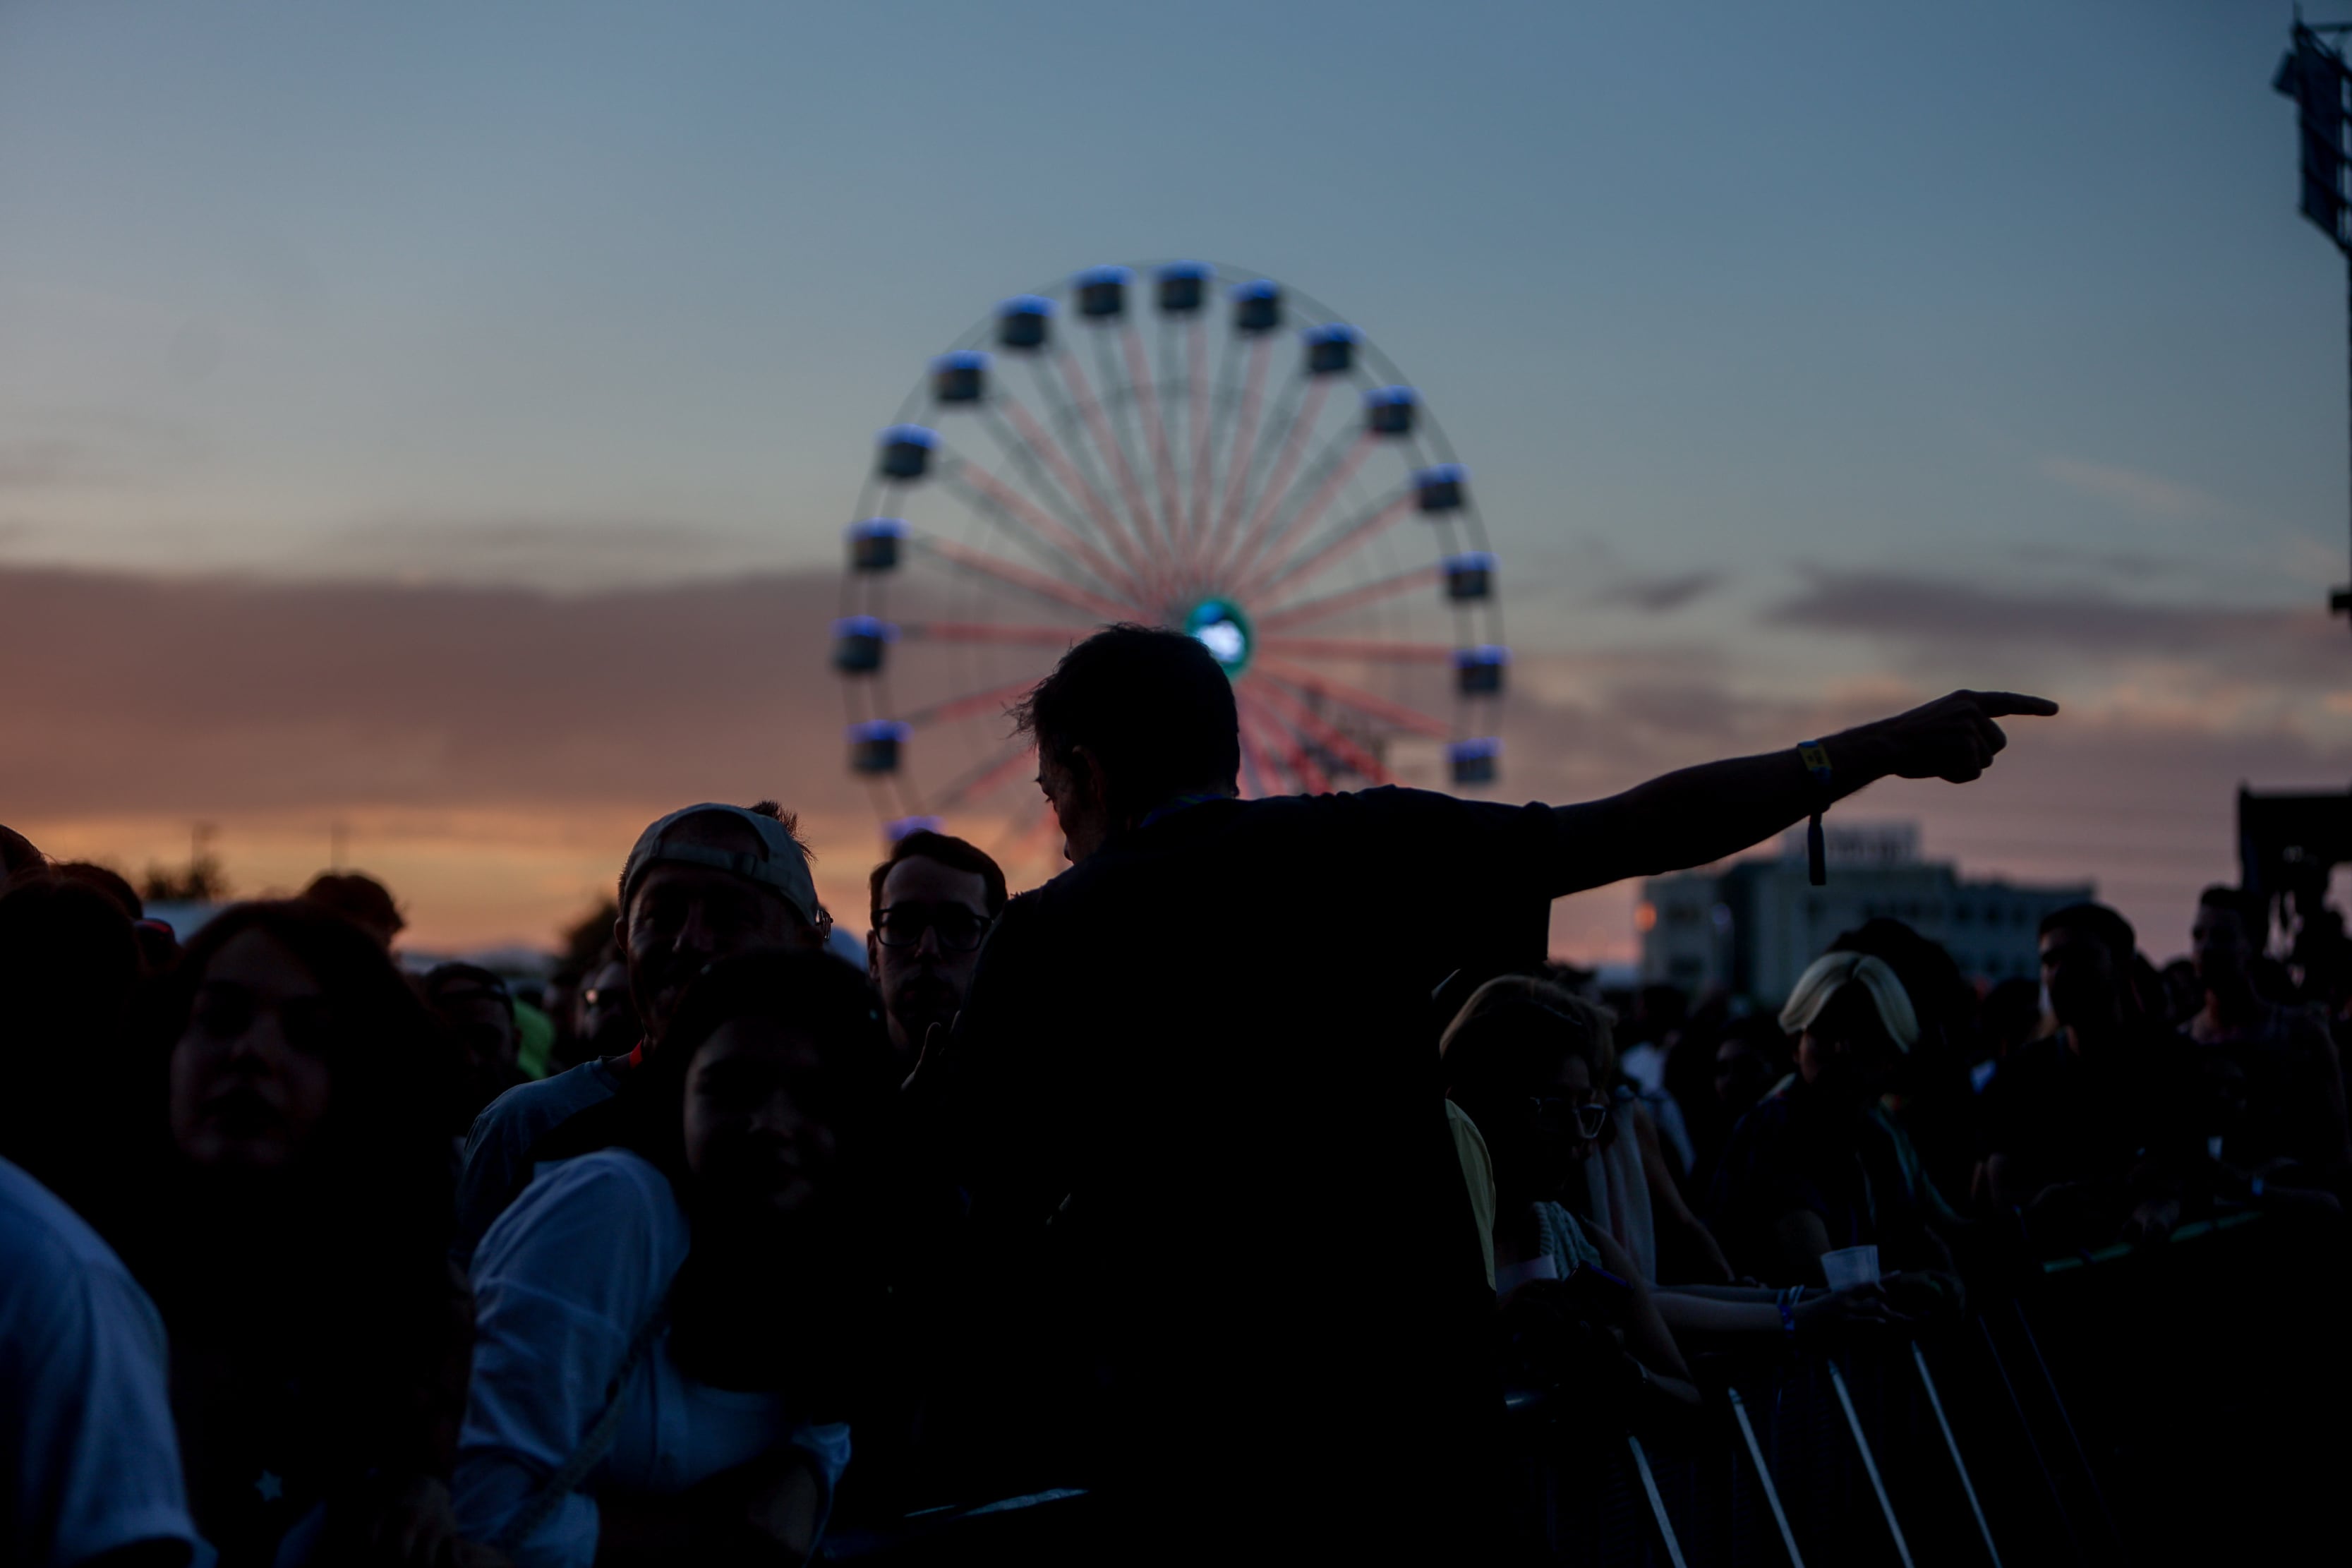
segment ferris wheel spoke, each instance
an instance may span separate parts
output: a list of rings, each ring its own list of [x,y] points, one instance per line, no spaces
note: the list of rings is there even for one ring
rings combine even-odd
[[[1296,531],[1294,525],[1306,500],[1319,492],[1361,440],[1359,431],[1344,426],[1328,436],[1312,462],[1293,479],[1288,492],[1280,497],[1266,515],[1283,520],[1264,537],[1248,541],[1237,541],[1220,566],[1223,576],[1236,584],[1263,573],[1276,541],[1286,540]]]
[[[1416,568],[1343,592],[1285,605],[1257,616],[1256,628],[1262,637],[1326,617],[1436,583],[1444,576],[1441,565]]]
[[[996,710],[1026,694],[1037,682],[1034,677],[932,703],[899,716],[898,721],[912,727],[945,722]]]
[[[1159,563],[1152,561],[1145,536],[1130,531],[1132,520],[1122,521],[1111,499],[1114,489],[1099,462],[1099,454],[1086,438],[1089,426],[1065,371],[1067,355],[1058,350],[1032,356],[1030,362],[1035,385],[1047,403],[1055,430],[1061,432],[1059,449],[1066,451],[1085,480],[1094,512],[1107,537],[1116,541],[1120,558],[1133,562],[1139,580],[1154,588],[1163,576]]]
[[[1078,586],[1014,564],[946,540],[926,535],[917,541],[924,550],[956,568],[987,577],[1048,600],[1115,622],[1129,618],[1136,613],[1132,606],[1119,604]]]
[[[1269,340],[1262,334],[1252,342],[1245,386],[1237,423],[1235,445],[1226,465],[1223,491],[1206,541],[1207,548],[1202,565],[1213,564],[1220,555],[1250,468],[1255,449],[1256,425],[1269,356]]]
[[[1011,424],[1000,405],[1009,405],[1035,428],[1034,420],[1006,393],[1001,393],[982,405],[982,422],[1002,453],[1015,465],[1034,490],[1038,503],[1049,509],[1074,535],[1109,538],[1101,529],[1099,511],[1087,512],[1088,500],[1074,472],[1059,470],[1040,447]],[[1124,562],[1123,574],[1133,577],[1134,563]],[[1066,458],[1060,458],[1063,469],[1066,469]]]
[[[1130,320],[1121,328],[1121,339],[1131,381],[1140,402],[1140,416],[1148,438],[1161,509],[1162,531],[1172,554],[1178,548],[1179,513],[1171,447],[1171,432],[1150,366],[1139,333]]]
[[[1249,520],[1237,532],[1236,557],[1261,536],[1284,494],[1328,395],[1330,380],[1323,376],[1311,376],[1302,392],[1295,382],[1292,389],[1300,393],[1290,404],[1290,416],[1268,471],[1244,507]]]
[[[1017,775],[1036,752],[1033,742],[973,767],[950,783],[935,799],[936,808],[943,812],[984,796]]]
[[[1272,411],[1261,423],[1254,450],[1237,476],[1238,482],[1229,512],[1223,516],[1222,535],[1228,546],[1246,534],[1245,520],[1250,519],[1265,497],[1264,483],[1295,426],[1312,377],[1296,376],[1287,379],[1274,395]]]
[[[1118,384],[1118,364],[1111,348],[1109,329],[1103,327],[1093,331],[1097,369],[1101,376],[1102,394],[1098,401],[1104,412],[1105,423],[1112,433],[1120,479],[1139,518],[1140,530],[1148,542],[1158,532],[1160,544],[1172,552],[1172,536],[1167,532],[1163,521],[1153,512],[1142,483],[1143,460],[1129,440],[1129,427],[1139,424],[1137,391],[1131,385],[1124,401],[1113,398]],[[1132,332],[1131,324],[1122,331]]]
[[[1211,427],[1210,382],[1204,372],[1206,326],[1197,316],[1188,335],[1191,384],[1189,433],[1192,449],[1187,489],[1185,537],[1180,552],[1188,569],[1197,564],[1203,508],[1211,482]],[[1218,380],[1227,381],[1231,357],[1231,338],[1226,339],[1219,359]]]
[[[1051,546],[1085,565],[1106,593],[1118,595],[1131,602],[1142,599],[1139,587],[1131,577],[996,477],[966,459],[956,458],[941,466],[940,482],[964,498],[974,510],[999,521],[1009,530],[1024,525]]]
[[[1081,364],[1074,354],[1056,347],[1049,362],[1058,369],[1098,447],[1114,472],[1128,507],[1129,522],[1139,539],[1150,541],[1149,520],[1131,470]]]
[[[1383,763],[1362,746],[1283,687],[1271,680],[1252,681],[1254,698],[1283,718],[1289,728],[1312,741],[1336,760],[1375,786],[1393,782]]]
[[[1302,741],[1261,704],[1246,700],[1238,706],[1243,724],[1255,726],[1264,752],[1278,760],[1305,794],[1329,794],[1332,784]]]
[[[1263,577],[1254,590],[1258,598],[1269,597],[1290,584],[1305,582],[1369,541],[1406,515],[1415,499],[1415,491],[1411,489],[1372,508],[1336,530],[1308,554],[1295,558],[1290,564],[1273,563],[1274,575]]]
[[[1253,668],[1257,671],[1293,689],[1352,710],[1412,733],[1443,740],[1453,738],[1447,725],[1420,711],[1324,676],[1271,653],[1261,653]]]
[[[898,633],[903,639],[941,642],[1066,647],[1089,634],[1093,627],[942,621],[901,624]]]
[[[1337,461],[1326,463],[1327,472],[1307,500],[1293,512],[1288,522],[1276,532],[1270,543],[1255,553],[1255,562],[1246,568],[1249,575],[1242,592],[1252,595],[1262,588],[1267,571],[1278,569],[1293,542],[1306,536],[1319,517],[1370,453],[1378,439],[1368,431],[1357,435],[1342,452],[1336,454]],[[1236,570],[1243,570],[1243,562],[1235,562]]]
[[[1051,467],[1070,496],[1083,507],[1108,544],[1126,565],[1129,578],[1139,585],[1149,574],[1142,557],[1124,530],[1116,522],[1111,509],[1074,465],[1069,454],[1018,400],[1004,392],[997,396],[1016,432],[1016,446]],[[1000,444],[1006,439],[1000,429],[997,433]]]
[[[1457,651],[1452,645],[1441,643],[1407,643],[1381,638],[1326,638],[1273,637],[1262,638],[1257,647],[1267,652],[1292,658],[1356,660],[1382,663],[1441,663],[1450,661]]]

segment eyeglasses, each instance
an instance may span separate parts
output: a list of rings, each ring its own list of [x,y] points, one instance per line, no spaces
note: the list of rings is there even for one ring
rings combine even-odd
[[[1528,1103],[1538,1128],[1549,1134],[1572,1134],[1584,1141],[1597,1140],[1606,1128],[1610,1108],[1606,1101],[1585,1101],[1564,1096],[1530,1097]]]
[[[966,906],[953,903],[929,904],[901,903],[879,910],[876,931],[883,945],[894,948],[918,947],[927,931],[935,934],[941,951],[962,953],[977,950],[992,922]]]

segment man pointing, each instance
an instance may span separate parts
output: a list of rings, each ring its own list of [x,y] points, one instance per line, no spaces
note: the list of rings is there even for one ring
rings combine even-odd
[[[1974,780],[2006,743],[1998,719],[2057,711],[2042,698],[1962,691],[1899,716],[1771,752],[1691,767],[1591,804],[1508,806],[1405,789],[1240,801],[1236,705],[1228,678],[1206,647],[1178,632],[1115,626],[1075,647],[1019,709],[1074,868],[1008,906],[984,948],[959,1027],[917,1079],[971,1202],[973,1256],[1000,1261],[973,1286],[968,1398],[1034,1419],[1027,1436],[998,1426],[995,1457],[1028,1442],[1034,1468],[1118,1495],[1199,1548],[1234,1542],[1445,1552],[1482,1423],[1497,1405],[1481,1338],[1493,1310],[1441,1100],[1433,992],[1457,971],[1481,976],[1542,960],[1550,900],[1624,879],[1704,864],[1743,849],[1883,776]]]

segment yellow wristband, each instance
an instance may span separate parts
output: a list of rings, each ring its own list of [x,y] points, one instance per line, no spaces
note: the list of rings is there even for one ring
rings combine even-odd
[[[1818,742],[1800,742],[1797,747],[1801,761],[1816,783],[1824,787],[1830,787],[1833,779],[1833,770],[1826,749]]]

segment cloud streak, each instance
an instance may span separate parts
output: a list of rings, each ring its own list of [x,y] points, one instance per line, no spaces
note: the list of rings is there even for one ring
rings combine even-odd
[[[247,888],[295,884],[322,863],[329,821],[356,824],[363,863],[394,877],[425,941],[541,937],[603,889],[636,825],[686,800],[777,796],[817,828],[824,896],[849,910],[876,843],[874,806],[844,766],[841,693],[824,661],[839,578],[817,571],[569,595],[507,588],[164,578],[0,567],[0,817],[53,845],[134,865],[184,852],[189,819],[223,820],[234,874]],[[1934,694],[1946,664],[2018,647],[2072,679],[2116,660],[2199,658],[2287,668],[2294,680],[2341,689],[2342,633],[2321,620],[2137,604],[2058,590],[2010,593],[1914,575],[1816,573],[1767,617],[1779,626],[1880,641],[1904,657],[1857,683],[1826,689],[1772,684],[1739,648],[1704,642],[1520,654],[1506,722],[1506,796],[1569,801],[1612,793],[1662,771],[1874,718]],[[2268,709],[2251,719],[2225,702],[2072,702],[2064,718],[2011,727],[2019,742],[1982,785],[1882,784],[1849,810],[1924,819],[1931,849],[1958,855],[1969,870],[2053,880],[2093,875],[2138,920],[2168,931],[2199,883],[2228,873],[2234,782],[2304,786],[2352,773],[2352,747],[2311,735]],[[1622,891],[1583,901],[1559,918],[1588,954],[1602,930],[1631,939]],[[1013,791],[974,827],[994,843],[1016,838]],[[2245,686],[2276,695],[2285,676]]]
[[[2339,685],[2347,669],[2343,633],[2317,610],[2235,609],[2126,599],[2074,586],[2019,589],[1983,586],[1968,581],[1894,573],[1812,570],[1801,589],[1765,612],[1766,624],[1791,629],[1865,637],[1924,658],[2014,649],[2102,660],[2152,658],[2192,661],[2218,669],[2303,684]]]

